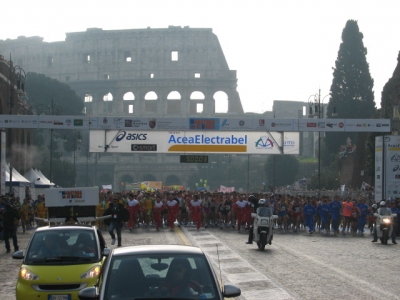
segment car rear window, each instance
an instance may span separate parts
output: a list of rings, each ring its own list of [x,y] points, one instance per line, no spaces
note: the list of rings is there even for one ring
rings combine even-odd
[[[110,267],[108,271],[106,283],[106,299],[119,298],[144,298],[148,297],[169,298],[180,298],[181,296],[186,299],[218,299],[217,287],[211,270],[207,260],[204,256],[197,255],[197,256],[179,255],[169,256],[161,255],[130,256],[114,256],[110,262]],[[185,293],[180,296],[180,292]]]

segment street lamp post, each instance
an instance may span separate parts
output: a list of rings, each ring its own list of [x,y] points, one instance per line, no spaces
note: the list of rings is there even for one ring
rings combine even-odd
[[[10,95],[9,96],[9,114],[12,115],[14,106],[14,93],[17,93],[18,97],[25,94],[24,88],[25,84],[26,73],[21,67],[17,65],[13,66],[12,58],[10,53],[9,72],[9,91]],[[10,165],[10,187],[9,192],[12,193],[12,156],[11,158],[12,152],[12,130],[11,127],[8,131],[9,135],[8,136],[9,161]]]
[[[311,118],[315,117],[319,119],[324,118],[324,109],[328,104],[324,104],[325,97],[326,98],[330,96],[331,95],[328,95],[324,96],[321,101],[321,90],[319,90],[318,94],[314,94],[310,96],[308,100],[309,104],[309,118]],[[321,182],[321,133],[322,132],[318,131],[318,175],[317,173],[318,179],[318,199],[320,198]],[[337,116],[336,109],[334,106],[332,115],[333,117]],[[314,107],[314,114],[313,111],[313,105]]]
[[[63,111],[62,107],[58,104],[54,102],[52,98],[50,105],[44,104],[40,104],[36,107],[36,111],[38,115],[61,115]],[[52,170],[53,162],[53,129],[50,129],[50,164],[49,166],[50,182],[53,182],[53,174]]]

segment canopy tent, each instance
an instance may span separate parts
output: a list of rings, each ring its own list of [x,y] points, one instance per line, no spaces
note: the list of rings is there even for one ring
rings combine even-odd
[[[56,185],[55,184],[50,182],[50,180],[48,180],[40,170],[35,169],[31,168],[26,174],[25,172],[25,177],[31,182],[35,184],[35,187],[44,188],[52,187]]]
[[[15,168],[11,168],[12,170],[12,176],[11,180],[12,186],[30,186],[31,182],[19,173]],[[6,185],[10,186],[10,168],[8,164],[6,166],[6,172],[5,176],[6,180]]]

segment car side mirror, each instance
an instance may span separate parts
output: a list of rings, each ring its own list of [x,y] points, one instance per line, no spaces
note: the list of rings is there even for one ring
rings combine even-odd
[[[255,213],[251,213],[251,217],[254,218],[258,215]]]
[[[24,257],[24,252],[21,250],[19,250],[15,252],[12,254],[12,257],[15,259],[23,259]]]
[[[374,216],[377,217],[380,215],[378,213],[374,213]]]
[[[102,252],[103,257],[104,256],[108,256],[110,254],[111,250],[108,248],[104,248]]]
[[[97,288],[95,287],[89,287],[81,290],[78,294],[78,298],[81,300],[87,300],[98,299],[99,297],[98,293],[97,292]]]
[[[276,220],[274,219],[278,219],[278,215],[273,215],[273,219]]]
[[[395,213],[391,215],[393,216],[391,217],[396,218],[398,216],[397,213]]]
[[[229,285],[224,285],[223,293],[222,293],[224,297],[230,298],[237,297],[241,295],[241,290],[235,286]]]

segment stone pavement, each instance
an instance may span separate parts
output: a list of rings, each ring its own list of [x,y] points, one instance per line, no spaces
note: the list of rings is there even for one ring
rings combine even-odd
[[[215,262],[219,260],[222,272],[226,274],[226,279],[242,289],[241,299],[301,299],[400,299],[400,291],[398,283],[398,278],[400,246],[391,244],[385,245],[378,243],[371,243],[372,238],[368,233],[364,237],[342,236],[324,236],[318,233],[310,236],[304,229],[298,233],[283,234],[280,230],[275,230],[274,239],[271,245],[267,245],[265,251],[259,251],[256,244],[248,245],[244,244],[248,238],[248,232],[244,231],[239,233],[234,229],[227,229],[209,228],[198,232],[189,228],[183,228],[183,232],[191,242],[204,250]],[[218,244],[219,259],[216,254]]]
[[[234,284],[242,289],[242,295],[238,299],[344,299],[400,299],[398,280],[400,245],[384,245],[371,243],[371,236],[357,237],[348,236],[327,237],[317,234],[311,236],[305,232],[284,234],[278,230],[275,231],[274,239],[271,246],[267,245],[265,251],[259,251],[256,244],[246,246],[247,232],[237,233],[235,229],[202,228],[199,232],[193,227],[185,227],[171,232],[166,228],[157,233],[153,227],[149,229],[137,228],[131,233],[127,230],[123,229],[122,246],[145,244],[192,244],[201,248],[210,257],[219,278],[221,274],[223,284]],[[3,248],[0,252],[0,300],[15,299],[15,286],[21,261],[12,259],[11,254],[5,254],[4,240],[2,242]],[[25,249],[32,231],[25,234],[18,233],[20,249]],[[110,248],[115,248],[111,244],[111,239],[107,231],[102,232]]]

